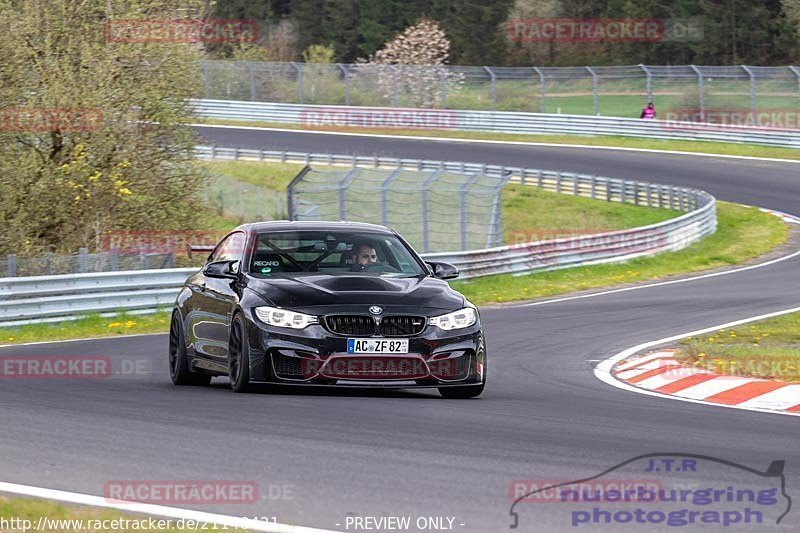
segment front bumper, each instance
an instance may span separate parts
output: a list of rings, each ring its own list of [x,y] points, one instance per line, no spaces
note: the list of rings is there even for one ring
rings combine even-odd
[[[486,356],[480,322],[462,330],[444,331],[428,324],[420,334],[408,337],[409,347],[407,354],[347,354],[347,335],[334,334],[321,325],[311,325],[300,331],[269,326],[254,318],[249,323],[250,363],[251,381],[287,384],[291,385],[402,388],[458,386],[483,383],[485,374]]]

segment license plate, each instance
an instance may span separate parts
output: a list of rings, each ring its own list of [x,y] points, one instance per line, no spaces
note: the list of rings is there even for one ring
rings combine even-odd
[[[404,354],[408,353],[408,339],[381,339],[359,338],[349,338],[347,341],[347,352],[353,354],[373,354],[377,353],[396,354]]]

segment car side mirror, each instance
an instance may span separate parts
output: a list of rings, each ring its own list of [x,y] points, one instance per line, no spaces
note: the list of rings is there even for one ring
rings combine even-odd
[[[430,267],[434,277],[445,280],[457,278],[459,275],[458,269],[452,264],[441,262],[427,262],[427,265]]]
[[[223,261],[216,261],[206,264],[203,270],[203,274],[209,277],[216,278],[221,278],[236,279],[239,271],[239,261],[233,260],[227,260]]]

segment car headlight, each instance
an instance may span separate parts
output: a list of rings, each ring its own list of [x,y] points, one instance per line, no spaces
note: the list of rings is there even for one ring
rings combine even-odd
[[[443,330],[450,330],[466,328],[476,323],[477,319],[477,314],[474,308],[469,307],[443,315],[429,318],[429,324],[438,327]]]
[[[254,309],[256,315],[260,320],[269,325],[297,329],[302,329],[310,325],[318,323],[318,318],[314,316],[273,307],[261,306]]]

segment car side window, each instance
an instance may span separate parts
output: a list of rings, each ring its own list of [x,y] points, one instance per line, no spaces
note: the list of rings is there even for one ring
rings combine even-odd
[[[209,262],[220,261],[228,261],[237,260],[241,261],[243,255],[245,244],[245,234],[238,232],[230,235],[223,241],[216,248],[209,258]]]

